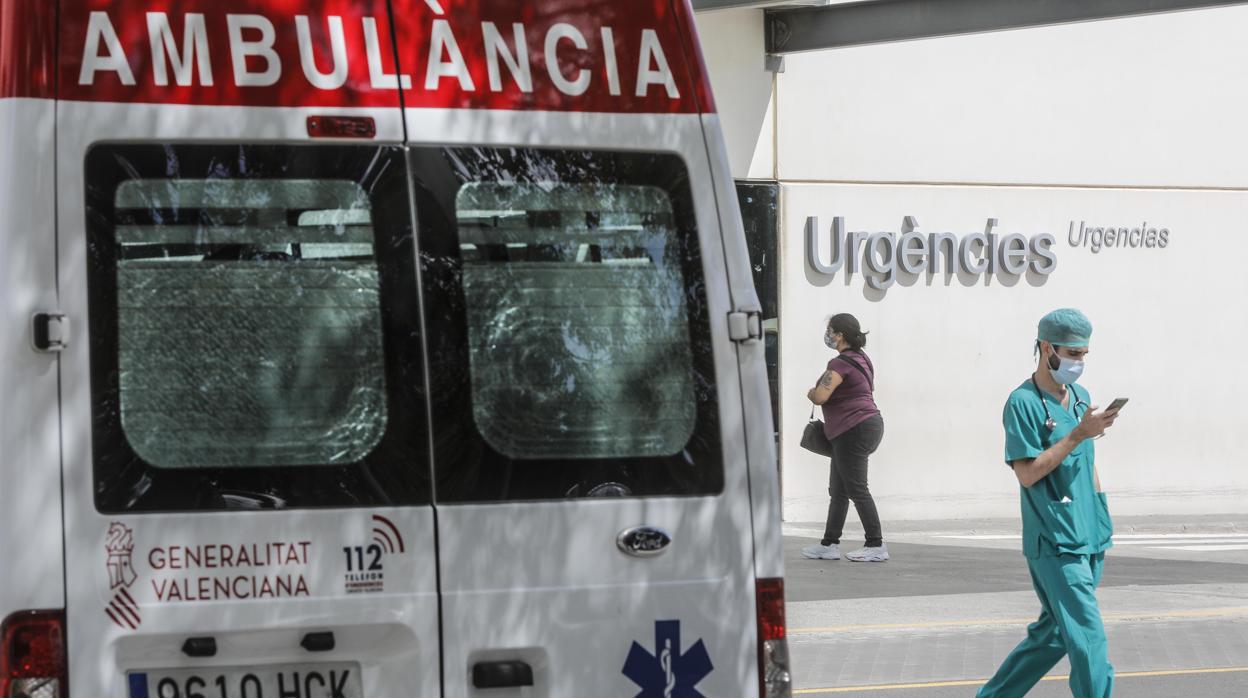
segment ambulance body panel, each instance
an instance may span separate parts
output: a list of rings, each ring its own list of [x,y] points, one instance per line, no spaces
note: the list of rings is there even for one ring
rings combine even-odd
[[[737,344],[738,373],[741,382],[742,402],[745,413],[743,431],[746,443],[753,531],[753,556],[755,576],[759,579],[783,579],[782,537],[773,522],[781,520],[779,479],[768,464],[777,463],[776,440],[768,425],[771,401],[765,361],[765,344],[762,340]],[[744,236],[723,235],[723,242],[729,283],[735,307],[742,312],[761,315],[761,303],[753,283],[749,255]],[[737,203],[726,147],[707,147],[721,230],[743,230],[741,210]],[[721,145],[724,141],[718,114],[705,114],[701,116],[706,142]]]
[[[658,655],[662,648],[653,647],[657,621],[680,619],[680,652],[702,639],[714,668],[697,686],[706,695],[728,695],[758,681],[754,669],[757,648],[752,638],[738,631],[753,622],[753,546],[743,410],[737,381],[738,367],[726,321],[709,323],[714,373],[718,377],[717,420],[722,443],[722,489],[711,498],[629,497],[555,501],[440,502],[438,506],[447,696],[477,695],[470,681],[455,682],[481,660],[516,656],[535,667],[534,696],[572,695],[579,686],[600,685],[606,694],[630,695],[637,688],[617,666],[600,661],[602,656],[627,657],[634,641]],[[647,115],[497,110],[409,109],[405,112],[409,138],[446,148],[489,142],[550,151],[673,153],[687,170],[709,318],[725,318],[732,311],[714,192],[698,115],[675,115],[659,121]],[[652,560],[621,555],[615,541],[620,532],[641,524],[657,527],[671,536],[670,549]],[[417,142],[412,151],[417,159],[430,153]]]
[[[0,229],[5,245],[0,257],[0,297],[4,298],[0,331],[0,383],[0,444],[5,455],[0,463],[0,489],[6,504],[0,507],[0,565],[5,578],[0,585],[0,616],[5,609],[56,608],[64,606],[63,573],[61,566],[61,489],[56,357],[33,352],[31,340],[32,317],[37,313],[57,309],[54,165],[48,154],[54,151],[54,103],[48,100],[0,97],[0,150],[6,162],[0,169]]]
[[[264,510],[281,504],[264,500],[263,493],[235,492],[235,505],[261,509],[222,511],[180,501],[154,504],[156,511],[101,511],[100,448],[101,406],[92,384],[93,342],[87,342],[85,322],[82,337],[61,353],[62,409],[66,423],[95,427],[64,430],[66,566],[71,687],[90,695],[129,695],[128,675],[149,674],[151,696],[168,672],[194,668],[195,674],[180,679],[180,696],[198,676],[215,691],[214,681],[235,667],[298,666],[314,669],[318,664],[344,662],[358,665],[363,695],[436,695],[440,689],[436,544],[431,506]],[[99,160],[123,162],[122,168],[137,166],[127,153],[154,148],[169,153],[158,168],[137,172],[131,183],[151,181],[202,148],[237,156],[242,148],[268,141],[306,153],[339,149],[390,150],[392,165],[402,169],[401,130],[397,109],[377,108],[334,112],[370,116],[378,124],[379,139],[362,144],[311,143],[306,128],[310,109],[64,102],[59,102],[61,311],[76,319],[99,315],[100,284],[93,284],[87,268],[101,263],[90,244],[101,239],[88,228],[100,212],[84,210],[89,188],[113,187],[104,198],[125,196],[124,190],[92,167]],[[214,637],[216,652],[210,657],[189,657],[182,647],[188,637]],[[131,484],[121,484],[142,507],[142,490],[166,473],[151,468]],[[310,652],[300,645],[309,633],[334,632],[333,650]],[[393,218],[408,218],[407,196],[401,189],[390,200]],[[178,191],[166,191],[170,199],[150,202],[152,212],[164,211],[176,202]],[[201,169],[181,173],[188,179],[224,175]],[[322,171],[318,175],[333,180],[349,173]],[[242,677],[227,689],[242,696]],[[384,550],[378,561],[368,549],[375,544]],[[160,322],[159,317],[135,315],[139,322]],[[167,317],[187,311],[171,303]],[[381,586],[367,586],[379,572]],[[126,559],[132,570],[116,567]],[[400,170],[395,182],[407,183]],[[289,685],[294,669],[284,673]]]
[[[608,695],[695,690],[705,695],[753,695],[783,633],[782,605],[758,601],[782,588],[777,479],[757,312],[736,202],[687,5],[420,0],[299,4],[201,1],[67,0],[60,4],[55,78],[14,80],[16,60],[0,64],[0,126],[27,167],[1,166],[8,313],[3,445],[24,467],[5,466],[6,490],[49,493],[0,513],[25,533],[0,532],[6,562],[0,617],[46,607],[61,615],[72,694],[170,698],[213,696],[583,695],[589,686]],[[27,340],[34,312],[64,315],[74,334],[60,353],[33,352]],[[54,74],[46,41],[22,60]],[[1,18],[32,12],[0,0]],[[787,695],[787,677],[765,695]]]

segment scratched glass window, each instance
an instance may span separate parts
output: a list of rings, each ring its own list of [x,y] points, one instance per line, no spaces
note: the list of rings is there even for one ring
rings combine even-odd
[[[344,180],[136,179],[123,182],[116,190],[118,353],[121,423],[131,448],[150,465],[167,468],[228,467],[352,463],[364,458],[384,434],[387,413],[378,272],[368,196],[358,183]]]
[[[653,186],[556,182],[469,182],[459,189],[455,202],[463,269],[462,284],[466,309],[473,419],[480,433],[493,449],[514,459],[665,456],[680,452],[691,438],[697,417],[685,291],[672,206],[666,191]]]

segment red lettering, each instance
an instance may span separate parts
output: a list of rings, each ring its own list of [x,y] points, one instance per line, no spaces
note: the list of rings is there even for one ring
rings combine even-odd
[[[237,575],[224,577],[201,576],[170,579],[154,579],[150,581],[152,590],[158,602],[192,602],[231,599],[299,597],[311,596],[308,582],[303,575],[286,575],[264,576]]]

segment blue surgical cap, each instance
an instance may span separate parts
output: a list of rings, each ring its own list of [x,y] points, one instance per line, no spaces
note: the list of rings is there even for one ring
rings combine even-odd
[[[1084,347],[1088,346],[1092,330],[1091,323],[1081,311],[1071,308],[1061,308],[1053,311],[1044,316],[1039,322],[1037,339],[1042,341],[1061,346],[1078,347]]]

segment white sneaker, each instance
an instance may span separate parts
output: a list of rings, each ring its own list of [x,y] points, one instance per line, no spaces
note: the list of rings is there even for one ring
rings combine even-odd
[[[838,560],[842,557],[839,549],[839,545],[833,544],[828,546],[820,545],[816,545],[808,546],[802,549],[802,555],[807,558],[811,559]]]
[[[859,550],[846,553],[845,557],[851,561],[860,562],[884,562],[890,559],[889,554],[885,545],[877,547],[864,547]]]

